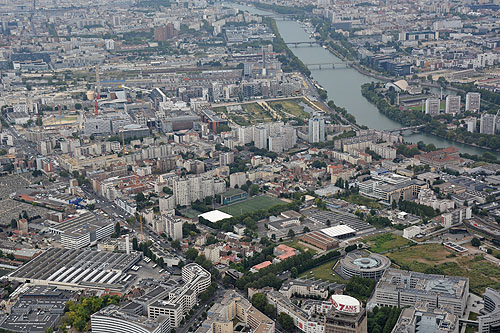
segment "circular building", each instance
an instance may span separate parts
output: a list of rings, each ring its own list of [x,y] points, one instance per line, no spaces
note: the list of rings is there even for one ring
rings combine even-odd
[[[340,265],[342,273],[349,278],[355,276],[374,279],[378,280],[382,276],[386,269],[390,267],[391,263],[390,259],[385,256],[373,253],[369,253],[361,250],[358,250],[347,253],[345,257],[340,260]]]

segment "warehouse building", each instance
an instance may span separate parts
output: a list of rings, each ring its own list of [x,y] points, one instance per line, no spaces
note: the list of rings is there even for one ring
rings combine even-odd
[[[49,230],[52,234],[60,235],[63,247],[70,249],[79,249],[94,244],[99,240],[104,239],[111,236],[114,231],[114,226],[112,220],[98,220],[97,216],[90,212],[86,212],[78,216],[71,217],[61,223],[50,227]]]
[[[126,273],[143,257],[141,253],[128,254],[108,252],[100,252],[91,250],[51,248],[46,251],[7,276],[10,281],[19,281],[23,283],[29,282],[35,285],[59,286],[69,289],[81,289],[86,288],[96,290],[107,290],[120,292],[127,288],[135,279],[135,275]]]

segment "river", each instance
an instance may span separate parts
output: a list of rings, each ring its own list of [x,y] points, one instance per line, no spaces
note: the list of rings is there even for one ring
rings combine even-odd
[[[360,73],[353,68],[330,68],[314,66],[310,68],[312,76],[328,93],[328,98],[334,101],[336,105],[346,108],[349,113],[355,116],[358,124],[381,130],[386,129],[393,129],[403,127],[400,123],[394,121],[379,112],[375,105],[368,102],[361,94],[361,85],[378,80]],[[325,63],[338,63],[343,61],[330,52],[318,45],[303,44],[296,47],[289,45],[290,49],[304,64]],[[427,133],[419,133],[415,134],[405,135],[405,141],[415,143],[421,140],[427,144],[433,143],[437,147],[455,146],[464,153],[481,155],[486,152],[494,153],[500,159],[500,153],[481,148],[450,141]],[[314,41],[305,30],[301,23],[295,21],[278,19],[276,23],[279,31],[285,42],[308,41]],[[232,3],[227,5],[259,15],[273,15],[278,18],[280,15],[253,7]]]

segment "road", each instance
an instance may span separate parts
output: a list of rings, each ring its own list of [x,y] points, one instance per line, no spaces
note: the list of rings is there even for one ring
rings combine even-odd
[[[36,148],[36,145],[32,142],[27,141],[27,140],[18,134],[18,133],[13,126],[9,126],[8,129],[13,137],[14,137],[14,144],[20,151],[24,151],[30,157],[39,155],[39,154]]]
[[[176,330],[176,332],[183,333],[189,332],[191,328],[197,319],[201,319],[194,329],[190,331],[194,332],[199,326],[203,321],[201,318],[201,314],[209,309],[209,304],[213,301],[222,299],[225,291],[224,286],[217,281],[218,287],[213,297],[199,307],[190,318],[183,326]]]

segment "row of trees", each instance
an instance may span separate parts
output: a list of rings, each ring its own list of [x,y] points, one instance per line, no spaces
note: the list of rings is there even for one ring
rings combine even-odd
[[[292,257],[279,263],[273,264],[261,270],[256,273],[246,272],[243,277],[236,281],[236,286],[238,289],[257,288],[262,288],[268,286],[278,289],[280,288],[282,281],[276,276],[285,271],[293,271],[293,275],[297,276],[299,274],[333,259],[341,255],[338,251],[333,251],[325,254],[317,258],[313,258],[313,254],[308,251]],[[270,256],[267,260],[272,259]]]
[[[500,149],[500,136],[490,135],[473,132],[475,133],[468,132],[465,127],[459,127],[449,131],[446,124],[452,121],[451,115],[441,115],[433,117],[420,111],[402,110],[399,107],[388,102],[384,95],[378,92],[379,84],[375,83],[362,84],[362,95],[372,103],[376,105],[379,111],[388,117],[406,126],[412,126],[425,124],[426,126],[423,131],[454,141],[477,145],[483,147],[498,150]],[[413,155],[420,153],[415,150]],[[410,157],[410,154],[403,155]],[[445,120],[443,123],[439,120]]]

